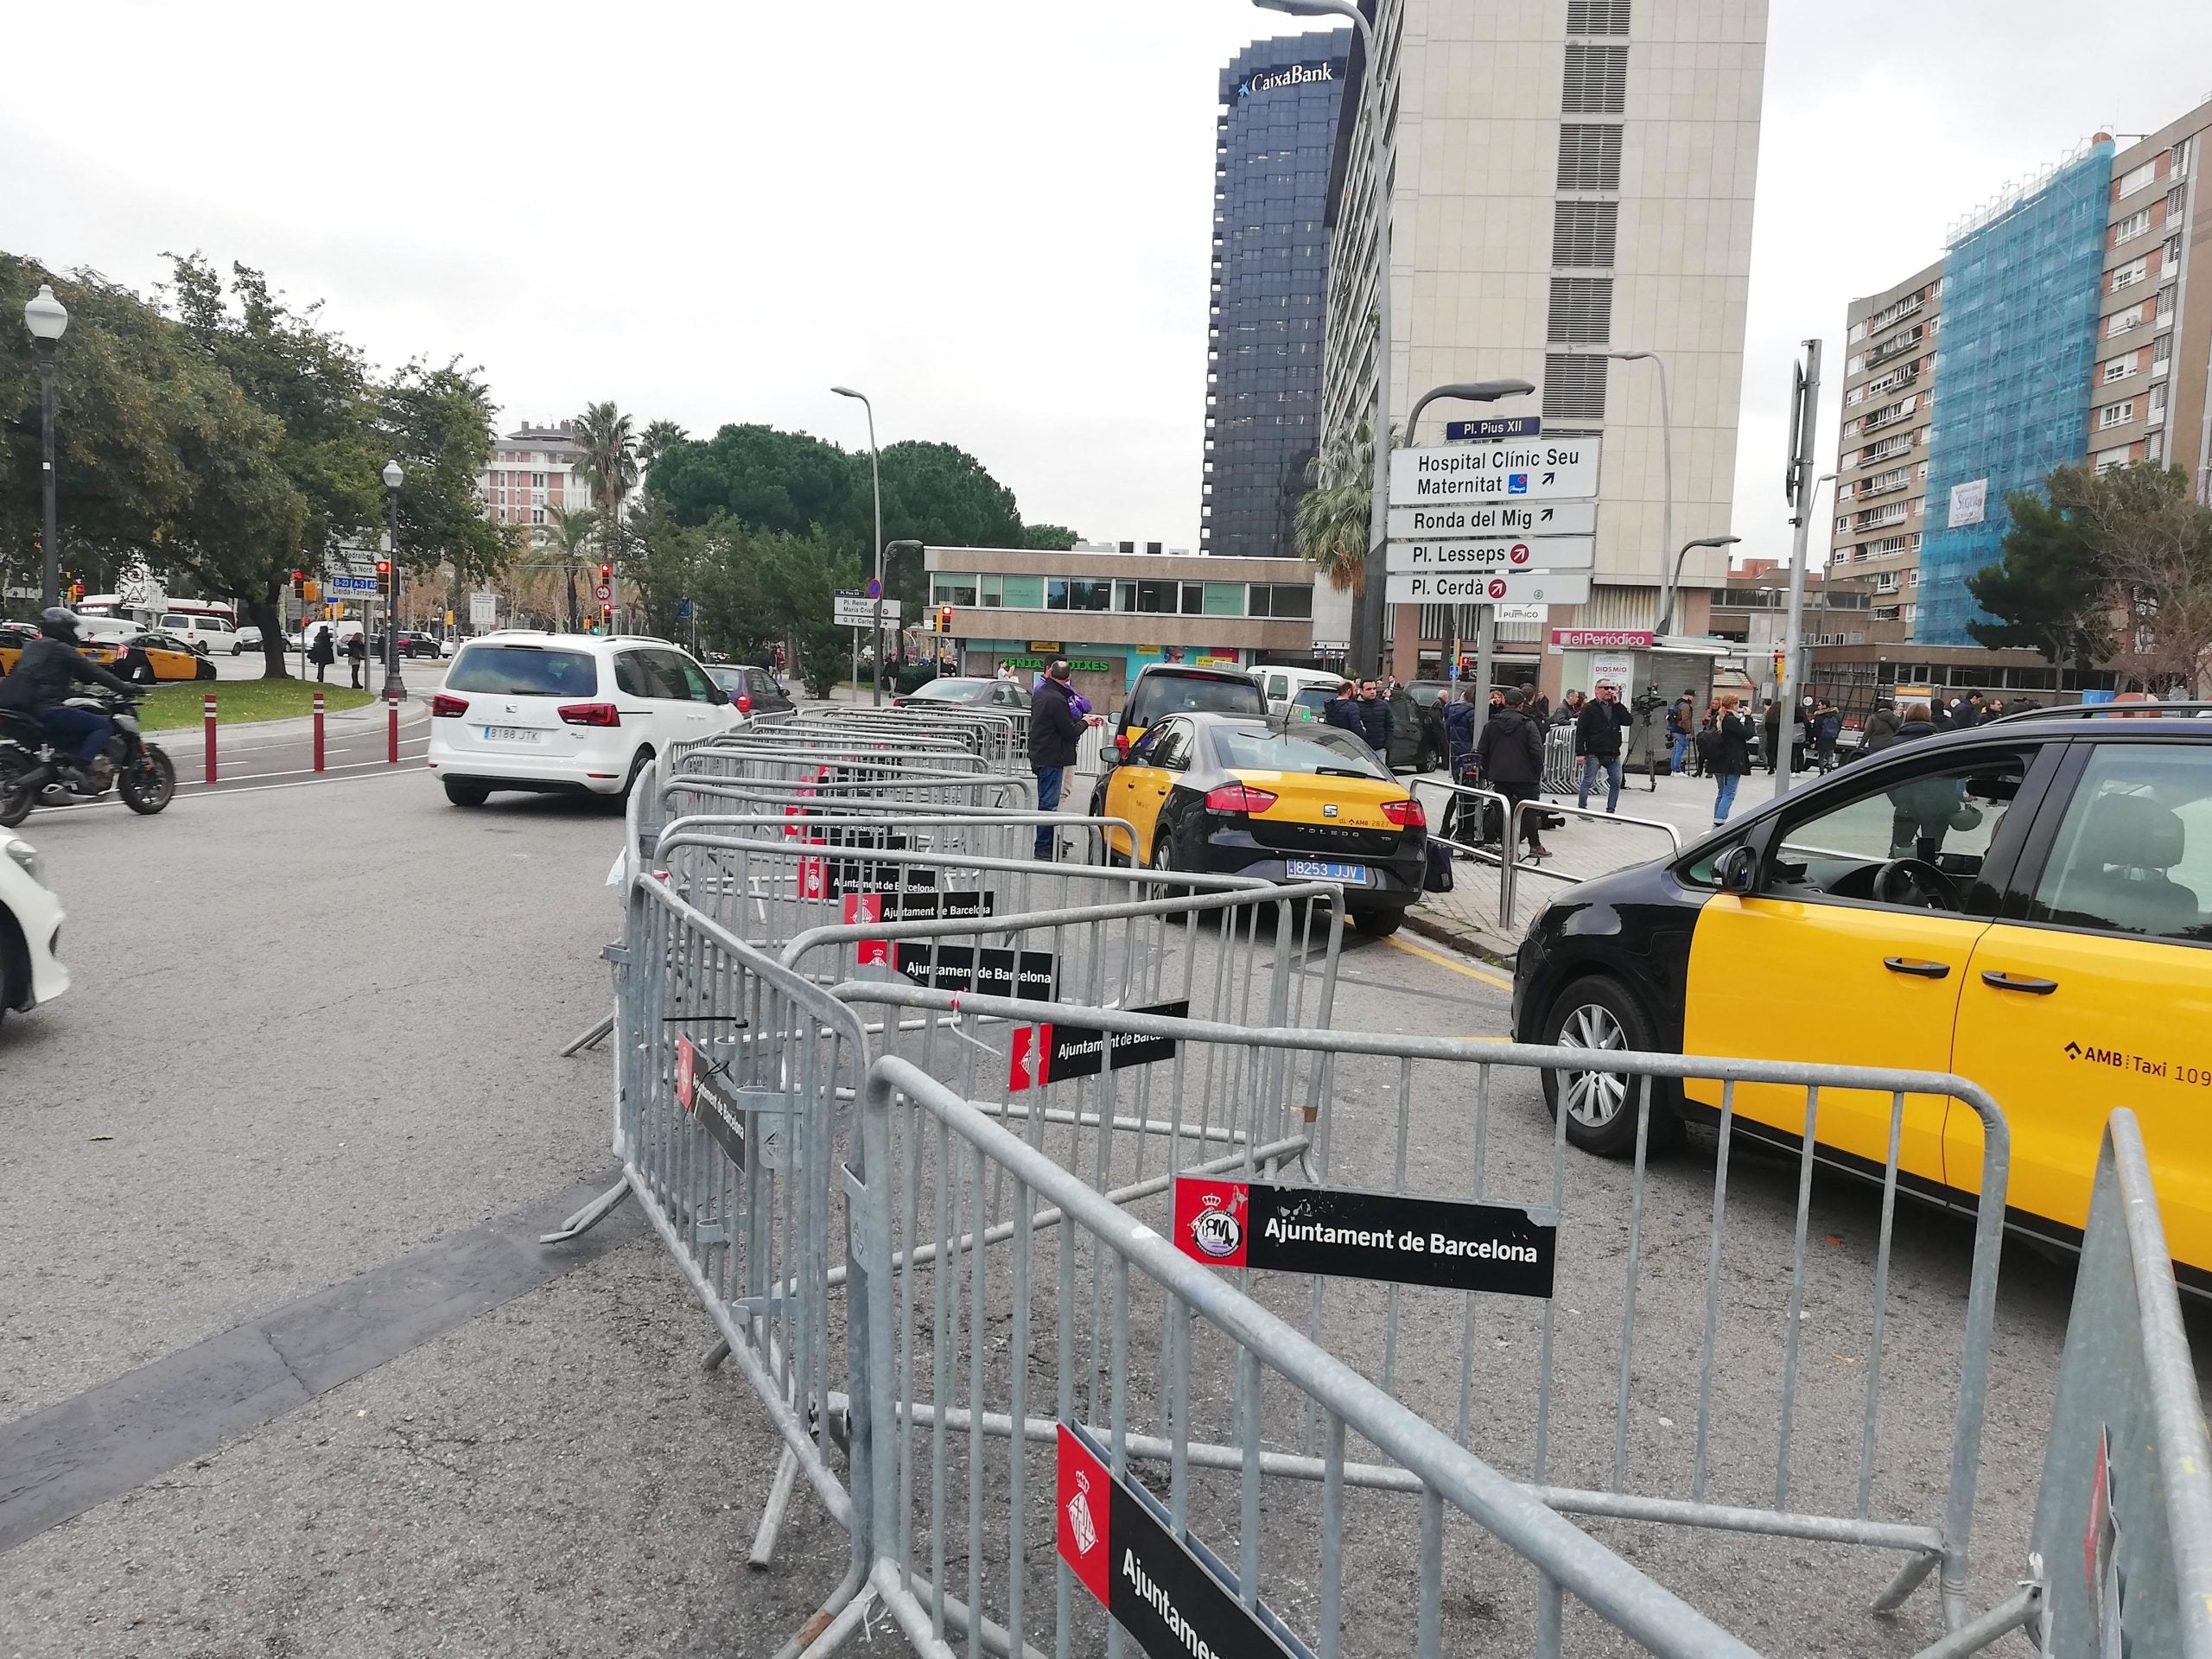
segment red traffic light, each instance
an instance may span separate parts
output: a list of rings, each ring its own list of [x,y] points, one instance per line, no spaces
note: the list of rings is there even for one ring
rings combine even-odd
[[[379,577],[390,575],[391,566],[389,560],[378,560],[376,563],[376,573]]]
[[[611,563],[602,563],[600,568],[601,581],[603,584],[611,582],[613,571]]]

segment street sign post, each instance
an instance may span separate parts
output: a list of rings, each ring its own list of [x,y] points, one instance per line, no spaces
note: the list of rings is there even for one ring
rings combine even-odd
[[[1560,537],[1461,541],[1392,542],[1387,547],[1387,569],[1389,573],[1491,570],[1586,570],[1594,567],[1594,537]]]
[[[489,628],[496,625],[498,598],[496,594],[486,592],[472,592],[469,597],[469,621],[473,628]]]
[[[872,601],[861,593],[841,591],[833,594],[833,620],[836,625],[869,629],[874,628],[879,611],[885,628],[895,628],[901,625],[901,601],[883,600]]]
[[[1599,493],[1601,442],[1593,437],[1491,444],[1432,446],[1397,450],[1391,454],[1389,505],[1414,506],[1463,502],[1550,501],[1595,499]]]
[[[1393,572],[1386,575],[1386,603],[1416,605],[1465,604],[1529,604],[1561,605],[1586,603],[1591,594],[1592,578],[1587,572],[1519,571],[1423,573]]]
[[[1391,541],[1422,541],[1498,537],[1529,537],[1588,536],[1595,533],[1597,502],[1585,500],[1554,502],[1503,501],[1495,503],[1452,503],[1436,505],[1392,507],[1388,515],[1388,536]]]

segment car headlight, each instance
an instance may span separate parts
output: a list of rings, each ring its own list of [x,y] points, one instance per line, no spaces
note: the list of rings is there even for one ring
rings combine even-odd
[[[42,887],[46,886],[44,880],[44,865],[42,856],[28,842],[19,838],[10,837],[1,849],[35,882]]]

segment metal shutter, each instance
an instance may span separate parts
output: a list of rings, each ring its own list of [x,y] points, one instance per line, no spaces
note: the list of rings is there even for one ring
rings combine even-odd
[[[1601,46],[1569,42],[1565,48],[1565,71],[1561,106],[1564,113],[1623,113],[1624,107],[1625,76],[1628,49],[1625,46]]]
[[[1611,268],[1615,263],[1618,213],[1618,203],[1568,200],[1556,203],[1552,259],[1554,266]]]
[[[1609,277],[1554,277],[1550,283],[1550,314],[1547,338],[1550,342],[1574,344],[1608,344],[1613,281]]]
[[[1607,359],[1602,357],[1561,354],[1547,354],[1541,414],[1546,421],[1601,422],[1605,415]]]
[[[1571,35],[1625,36],[1630,31],[1630,0],[1568,0],[1567,33]]]
[[[1615,125],[1569,124],[1562,126],[1557,188],[1563,191],[1618,191],[1620,187],[1622,129]]]

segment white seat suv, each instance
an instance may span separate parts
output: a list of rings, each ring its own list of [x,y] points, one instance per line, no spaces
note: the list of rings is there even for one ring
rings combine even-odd
[[[466,641],[432,699],[428,764],[440,776],[448,798],[456,805],[480,806],[494,790],[623,796],[652,757],[674,744],[704,740],[748,722],[689,653],[664,641],[644,638],[504,631]]]

